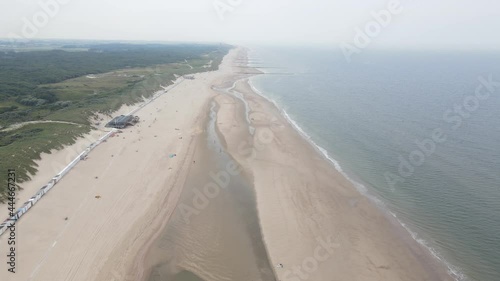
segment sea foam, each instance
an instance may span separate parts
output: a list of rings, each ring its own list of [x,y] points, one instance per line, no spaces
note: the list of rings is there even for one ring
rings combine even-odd
[[[303,128],[288,114],[288,112],[273,99],[263,94],[263,92],[256,87],[252,77],[248,81],[251,88],[255,93],[274,105],[291,126],[317,151],[327,160],[331,163],[334,168],[340,173],[350,182],[351,182],[356,189],[374,203],[381,209],[392,216],[408,233],[419,244],[430,252],[432,256],[446,266],[450,275],[457,281],[465,281],[470,280],[462,273],[461,269],[451,264],[435,249],[425,240],[419,237],[417,233],[399,219],[397,215],[389,209],[383,201],[371,193],[365,185],[353,179],[342,167],[340,163],[329,154],[327,150],[316,143],[309,134],[307,134]],[[256,67],[265,74],[268,74],[267,70]],[[248,66],[253,67],[249,63]]]

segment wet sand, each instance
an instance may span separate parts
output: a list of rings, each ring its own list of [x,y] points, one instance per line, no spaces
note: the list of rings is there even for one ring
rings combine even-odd
[[[294,129],[274,104],[254,92],[246,79],[238,79],[229,94],[215,97],[220,106],[218,125],[230,153],[252,176],[263,235],[272,264],[284,265],[276,269],[276,275],[278,280],[395,280],[452,280],[444,266],[410,236],[403,227],[363,195],[316,149]],[[250,143],[253,149],[252,153],[241,153],[241,145],[245,143]],[[237,119],[243,111],[248,116]]]
[[[147,280],[151,281],[168,280],[177,280],[181,281],[196,280],[214,281],[219,280],[275,280],[263,243],[255,203],[255,195],[252,187],[244,174],[231,175],[218,181],[209,174],[217,174],[221,171],[225,171],[228,163],[234,162],[225,152],[224,147],[220,142],[215,126],[215,118],[216,108],[214,103],[211,110],[210,118],[207,123],[207,130],[199,139],[191,168],[178,205],[166,228],[159,236],[148,254],[147,263],[152,270]],[[189,208],[194,208],[195,212],[189,212]]]
[[[196,168],[191,169],[181,200],[167,228],[150,251],[157,260],[148,264],[154,268],[149,281],[164,280],[293,280],[452,280],[443,266],[422,247],[394,220],[364,196],[292,127],[273,104],[255,93],[246,80],[257,71],[246,68],[238,74],[213,85],[216,117],[215,128],[207,125],[208,151],[201,146],[197,150]],[[233,159],[242,170],[227,189],[223,188],[209,196],[207,207],[196,208],[195,215],[186,208],[180,211],[182,205],[187,206],[203,205],[198,192],[211,181],[210,172],[229,171],[223,165]],[[238,65],[244,65],[245,53],[241,51]],[[264,276],[255,274],[259,271],[272,273]],[[221,138],[212,143],[214,135]],[[255,214],[250,205],[257,206]],[[256,218],[256,223],[248,218]]]
[[[131,128],[97,148],[28,213],[18,223],[18,241],[19,271],[14,275],[6,274],[7,270],[0,270],[0,280],[56,280],[89,281],[132,280],[221,281],[294,280],[343,281],[450,280],[445,268],[411,238],[409,234],[364,196],[348,181],[290,125],[273,104],[253,92],[246,80],[255,71],[245,65],[246,53],[240,49],[231,51],[218,71],[195,75],[195,80],[184,82],[137,113],[143,121],[139,126]],[[6,242],[3,236],[0,240],[1,253],[5,251]],[[228,184],[217,192],[216,185],[225,186],[226,174],[230,175]],[[216,119],[210,119],[210,111],[215,112]],[[204,201],[199,192],[206,192]]]

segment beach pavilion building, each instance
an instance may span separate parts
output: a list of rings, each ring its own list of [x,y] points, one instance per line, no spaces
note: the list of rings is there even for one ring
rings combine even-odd
[[[132,126],[139,122],[139,118],[138,116],[126,115],[121,115],[116,117],[108,123],[107,122],[106,127],[116,128],[118,129],[122,129],[128,126]]]

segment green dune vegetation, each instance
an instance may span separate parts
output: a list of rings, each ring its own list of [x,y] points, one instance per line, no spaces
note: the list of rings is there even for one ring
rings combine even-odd
[[[225,45],[187,44],[171,44],[167,45],[155,44],[138,45],[134,44],[104,44],[100,45],[83,45],[65,46],[64,50],[59,49],[36,51],[38,50],[17,52],[12,50],[1,50],[0,55],[0,181],[0,203],[6,200],[7,169],[16,169],[18,183],[28,180],[36,171],[35,160],[40,159],[40,155],[73,143],[80,137],[92,129],[92,117],[98,113],[109,114],[126,104],[130,105],[150,96],[156,91],[171,84],[175,76],[207,71],[216,70],[231,46]],[[59,123],[37,123],[31,121],[64,121]],[[31,122],[24,126],[10,126],[26,122]]]

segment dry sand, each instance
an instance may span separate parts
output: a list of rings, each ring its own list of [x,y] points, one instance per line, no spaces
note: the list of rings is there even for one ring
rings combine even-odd
[[[202,131],[203,121],[208,110],[208,102],[213,93],[210,88],[211,82],[234,72],[230,63],[236,51],[232,51],[225,59],[219,71],[196,74],[194,80],[187,80],[138,112],[141,122],[137,126],[125,129],[122,133],[99,146],[89,155],[88,160],[81,162],[29,211],[17,224],[17,274],[8,273],[5,263],[0,271],[0,280],[12,281],[27,280],[56,281],[63,280],[101,281],[120,280],[139,280],[134,277],[127,279],[124,275],[147,246],[153,234],[158,231],[175,206],[191,163],[196,139]],[[72,149],[46,156],[39,162],[40,168],[32,182],[26,184],[21,200],[29,198],[39,188],[55,175],[52,161],[67,163]],[[7,250],[5,235],[0,238],[0,252],[3,257]],[[134,272],[139,276],[143,274],[140,267]],[[176,153],[177,157],[170,159],[169,153]],[[83,146],[84,139],[73,147]]]
[[[217,220],[235,220],[234,216],[216,216],[223,211],[208,210],[193,220],[204,221],[187,231],[181,227],[168,231],[179,202],[190,187],[204,182],[203,176],[209,173],[210,165],[198,160],[199,167],[193,168],[193,162],[206,153],[196,149],[206,137],[204,133],[212,97],[218,103],[217,126],[227,152],[244,168],[243,176],[253,185],[262,237],[273,269],[279,280],[355,281],[384,280],[451,280],[444,269],[399,226],[362,195],[305,140],[286,121],[274,105],[252,92],[245,79],[253,70],[237,66],[245,63],[246,53],[239,49],[230,52],[218,71],[194,75],[197,79],[184,82],[137,113],[142,121],[138,126],[130,128],[98,147],[20,220],[17,228],[18,248],[18,266],[16,275],[0,269],[0,280],[83,281],[141,280],[147,277],[155,258],[154,250],[160,246],[174,253],[177,245],[187,245],[188,239],[195,239],[191,245],[172,255],[176,265],[189,270],[209,281],[231,280],[255,281],[259,265],[250,254],[239,257],[238,253],[247,251],[252,242],[244,228],[228,229],[227,233],[241,237],[213,240],[220,227],[229,227]],[[229,273],[222,267],[212,268],[208,258],[223,261],[232,258],[231,266],[243,269]],[[32,180],[52,178],[53,170],[42,168],[50,164],[48,155],[40,163],[40,173]],[[241,96],[219,94],[234,84]],[[0,239],[0,254],[6,252],[5,236]],[[201,240],[205,232],[213,236]],[[169,153],[176,153],[177,157],[170,159]],[[215,255],[226,255],[225,259]],[[275,280],[267,277],[261,280]]]
[[[276,266],[277,280],[311,280],[338,281],[401,280],[452,280],[443,265],[437,262],[428,251],[415,242],[405,230],[363,195],[293,128],[272,103],[253,92],[246,79],[239,79],[234,88],[233,95],[221,95],[216,98],[220,106],[217,123],[231,155],[252,175],[263,236],[272,264]],[[252,136],[246,124],[256,129]],[[252,144],[252,152],[244,148]],[[244,107],[243,98],[248,105]]]

